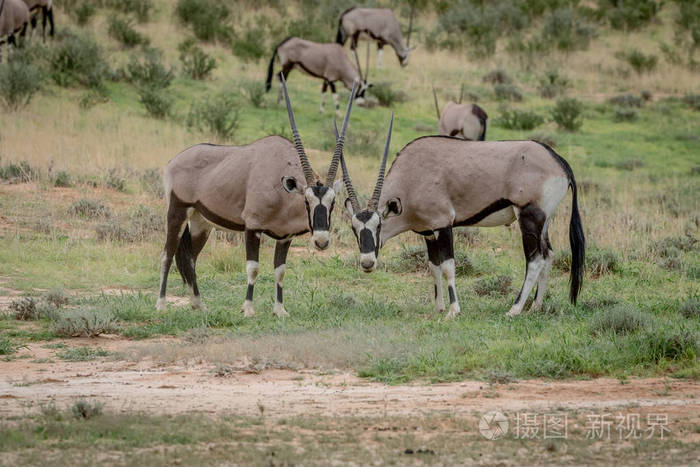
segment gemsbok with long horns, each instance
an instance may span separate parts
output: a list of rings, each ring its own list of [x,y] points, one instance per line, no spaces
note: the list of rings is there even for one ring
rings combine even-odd
[[[460,136],[464,139],[475,141],[484,141],[485,139],[488,122],[488,116],[484,109],[476,104],[462,104],[463,94],[464,87],[461,87],[459,102],[448,101],[442,113],[439,108],[437,94],[433,87],[433,95],[438,121],[438,131],[440,135],[451,136]]]
[[[360,207],[342,154],[341,165],[348,196],[346,207],[351,215],[352,229],[358,242],[361,267],[366,273],[376,269],[379,250],[387,240],[403,232],[414,231],[425,237],[430,267],[434,280],[435,311],[445,311],[441,279],[442,274],[447,279],[450,305],[447,317],[452,318],[461,313],[455,285],[455,269],[452,228],[462,226],[494,227],[519,222],[526,261],[526,275],[519,294],[507,315],[519,315],[536,282],[537,290],[530,312],[542,306],[553,257],[548,231],[550,218],[570,187],[572,191],[572,209],[569,227],[569,237],[572,254],[570,300],[575,304],[582,283],[585,254],[585,241],[577,201],[577,187],[572,169],[567,162],[547,145],[531,141],[474,142],[451,137],[431,136],[418,138],[407,144],[397,155],[385,179],[385,170],[391,134],[391,125],[376,186],[365,210]]]
[[[23,0],[29,9],[31,18],[30,23],[32,27],[32,31],[31,36],[32,40],[37,27],[39,13],[42,13],[42,41],[45,42],[46,34],[46,27],[48,22],[49,28],[49,33],[50,37],[54,37],[54,19],[52,6],[53,0]]]
[[[356,56],[358,41],[363,35],[377,42],[378,52],[377,65],[380,69],[382,65],[382,55],[384,45],[389,44],[394,50],[402,67],[408,66],[410,52],[414,49],[409,47],[413,18],[413,9],[411,13],[411,18],[406,43],[404,43],[398,20],[392,10],[383,8],[361,8],[353,7],[344,11],[339,18],[336,40],[338,44],[344,45],[349,37],[351,41],[351,49]]]
[[[22,0],[0,0],[0,62],[2,62],[2,44],[6,41],[9,54],[9,45],[17,46],[17,34],[24,38],[26,34],[26,30],[30,19],[29,10]]]
[[[285,79],[296,65],[310,75],[323,80],[321,95],[320,112],[324,113],[324,104],[326,91],[330,87],[337,113],[339,105],[335,82],[340,80],[348,90],[353,88],[354,83],[358,83],[358,89],[355,97],[359,105],[363,102],[366,91],[369,86],[365,77],[362,76],[359,61],[356,69],[348,58],[346,52],[340,45],[333,43],[318,43],[295,37],[289,37],[280,43],[275,49],[269,63],[266,81],[266,92],[271,89],[275,58],[278,56],[282,69],[278,76]],[[282,93],[280,89],[280,99]]]
[[[317,249],[322,250],[328,248],[331,218],[336,194],[341,187],[341,180],[335,181],[354,96],[355,87],[351,93],[342,127],[325,181],[321,181],[312,169],[299,136],[285,82],[281,79],[294,142],[279,136],[269,136],[244,146],[222,146],[199,144],[183,151],[167,164],[163,177],[168,209],[166,239],[161,259],[161,280],[157,309],[164,310],[168,273],[174,256],[184,282],[191,288],[193,309],[202,307],[195,271],[196,260],[214,227],[245,232],[246,264],[248,287],[242,310],[246,317],[254,315],[253,290],[259,267],[259,249],[262,233],[276,240],[274,260],[276,290],[274,313],[281,317],[287,315],[283,302],[282,282],[285,272],[286,257],[293,237],[312,231],[311,243]]]

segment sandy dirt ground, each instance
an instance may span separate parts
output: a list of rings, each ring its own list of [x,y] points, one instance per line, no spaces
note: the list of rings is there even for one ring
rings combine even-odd
[[[255,415],[263,408],[266,416],[280,417],[297,415],[382,416],[414,416],[436,414],[473,414],[496,410],[504,412],[530,411],[543,412],[559,410],[605,412],[620,408],[640,407],[646,412],[655,410],[681,414],[692,425],[700,426],[700,384],[661,378],[631,379],[623,384],[618,379],[572,380],[563,381],[525,380],[493,385],[482,381],[469,381],[439,384],[415,384],[390,386],[361,379],[349,373],[333,372],[278,370],[255,371],[244,367],[218,371],[213,364],[162,365],[149,358],[132,361],[107,357],[85,362],[67,362],[55,357],[57,350],[46,348],[47,343],[29,344],[21,350],[17,359],[0,363],[0,418],[35,412],[41,404],[55,402],[58,407],[67,406],[80,397],[102,401],[109,410],[121,412],[141,411],[156,414],[201,413]],[[99,347],[114,352],[125,352],[154,342],[135,342],[108,336],[94,339],[73,339],[65,342],[71,346]]]

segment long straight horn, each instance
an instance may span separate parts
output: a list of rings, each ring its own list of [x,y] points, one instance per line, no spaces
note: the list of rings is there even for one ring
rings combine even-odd
[[[387,160],[390,147],[390,144],[393,126],[394,116],[393,112],[392,112],[385,148],[376,185],[372,196],[368,203],[368,210],[375,211],[377,208],[383,185]]]
[[[346,164],[343,151],[341,149],[340,156],[340,160],[343,177],[343,181],[354,212],[355,214],[361,210],[357,195],[352,184]],[[334,124],[336,139],[339,139],[338,132],[337,123],[334,118]]]
[[[460,95],[458,104],[461,104],[463,99],[464,89],[464,85],[462,82],[460,90]]]
[[[366,67],[364,81],[367,82],[368,80],[369,69],[370,53],[370,44],[368,40],[366,50]]]
[[[433,89],[434,103],[437,115],[437,119],[439,122],[441,116],[439,108],[437,96],[435,88],[433,86],[432,91]]]
[[[306,180],[307,186],[311,186],[313,184],[314,180],[313,172],[302,144],[297,128],[286,85],[286,81],[283,74],[280,72],[280,76],[285,98],[286,105],[291,128],[295,146],[298,153],[303,172]]]
[[[410,41],[413,23],[415,7],[415,5],[413,5],[410,12],[409,27],[407,35],[406,48],[410,48]]]
[[[337,124],[336,127],[336,145],[333,157],[327,174],[326,185],[327,187],[331,187],[335,180],[339,162],[343,149],[346,131],[350,116],[352,106],[358,83],[354,81],[347,107],[340,134],[337,133]]]
[[[356,62],[357,68],[360,78],[360,80],[364,79],[363,76],[362,70],[359,58],[357,51],[357,47],[356,46],[354,50],[353,48],[353,54]]]

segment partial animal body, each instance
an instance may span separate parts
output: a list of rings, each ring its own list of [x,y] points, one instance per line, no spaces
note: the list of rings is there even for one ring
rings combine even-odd
[[[396,16],[392,10],[381,8],[359,8],[353,7],[343,12],[339,18],[336,40],[338,44],[344,45],[349,37],[351,41],[351,48],[356,55],[358,40],[364,36],[377,42],[378,52],[377,66],[382,67],[382,53],[384,45],[389,44],[394,50],[402,67],[407,66],[411,49],[404,43],[400,27]],[[410,39],[410,29],[407,37]]]
[[[538,310],[542,305],[553,259],[548,230],[551,217],[570,187],[573,195],[569,232],[572,257],[570,299],[575,304],[582,282],[585,251],[585,242],[577,201],[577,188],[573,173],[568,163],[546,145],[531,141],[475,142],[442,136],[431,136],[415,139],[400,151],[388,173],[377,206],[359,210],[359,205],[346,202],[361,252],[361,266],[368,273],[376,268],[379,249],[389,239],[405,231],[413,231],[425,237],[431,271],[434,278],[435,308],[438,313],[445,310],[441,279],[443,275],[447,280],[450,306],[448,317],[456,317],[460,309],[455,283],[455,267],[453,245],[453,228],[463,226],[493,227],[509,224],[517,220],[520,227],[526,263],[525,280],[508,316],[519,315],[533,287],[537,283],[537,291],[531,310]],[[346,187],[351,183],[341,158]]]
[[[50,37],[54,37],[54,20],[52,4],[52,0],[23,0],[29,9],[30,11],[32,31],[31,35],[32,39],[37,27],[39,12],[42,16],[42,41],[45,42],[46,36],[46,27],[48,22],[50,28],[49,33]]]
[[[4,42],[7,42],[9,51],[9,45],[13,45],[17,46],[17,35],[23,38],[25,38],[27,26],[29,22],[29,9],[22,0],[0,0],[0,63],[2,59],[1,49]]]
[[[451,101],[447,103],[440,116],[438,126],[440,135],[451,136],[460,136],[464,139],[475,141],[484,141],[486,135],[488,116],[484,110],[479,106],[475,104],[459,104]]]
[[[248,287],[242,310],[246,317],[253,315],[253,291],[259,268],[259,246],[263,233],[276,240],[274,259],[276,291],[274,313],[279,316],[287,316],[283,303],[282,281],[285,273],[286,258],[292,237],[312,231],[312,246],[320,250],[328,248],[331,215],[340,181],[334,184],[352,103],[352,94],[326,179],[324,183],[313,173],[299,136],[284,82],[283,86],[294,142],[279,136],[270,136],[244,146],[223,146],[200,144],[185,150],[170,161],[165,169],[163,179],[168,209],[165,246],[161,258],[161,283],[157,309],[164,309],[168,274],[174,256],[179,272],[192,291],[191,305],[198,309],[201,304],[195,269],[197,259],[213,228],[245,232],[246,264]]]
[[[339,80],[348,90],[352,89],[354,83],[358,83],[358,90],[356,96],[359,104],[363,101],[367,86],[367,82],[362,77],[359,69],[354,67],[342,46],[334,43],[318,43],[295,37],[290,37],[281,42],[274,51],[269,63],[266,84],[266,92],[271,89],[275,58],[278,57],[282,68],[279,75],[286,79],[293,68],[298,67],[310,75],[323,80],[321,95],[320,112],[324,111],[325,94],[330,87],[336,110],[340,110],[335,83]],[[282,92],[280,88],[280,98]]]

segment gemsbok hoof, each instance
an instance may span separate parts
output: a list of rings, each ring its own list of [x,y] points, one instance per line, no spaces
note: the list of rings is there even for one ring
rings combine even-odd
[[[167,304],[165,298],[159,298],[157,301],[156,306],[156,310],[159,311],[166,311],[167,307]]]
[[[201,297],[197,296],[196,297],[192,296],[190,300],[191,305],[192,309],[198,310],[202,310],[203,311],[207,309],[201,300]]]
[[[455,304],[450,305],[449,311],[446,316],[446,319],[452,319],[457,317],[461,312],[459,305],[457,303],[453,303]]]
[[[518,307],[514,305],[511,308],[506,314],[506,316],[510,317],[514,317],[520,315],[522,310]]]
[[[255,312],[254,311],[253,305],[251,301],[246,300],[242,306],[241,312],[243,313],[246,318],[254,316]]]
[[[274,307],[273,312],[277,317],[283,318],[289,316],[289,314],[284,307],[284,305],[279,303],[275,303]]]

